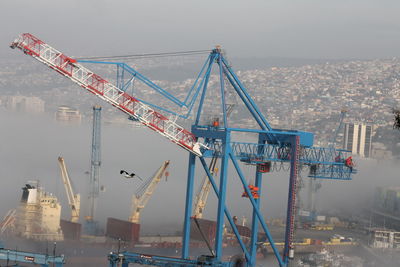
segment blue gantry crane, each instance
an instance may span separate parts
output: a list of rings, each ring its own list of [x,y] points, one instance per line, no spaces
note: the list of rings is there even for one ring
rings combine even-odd
[[[314,134],[307,132],[272,128],[224,56],[220,47],[211,50],[207,59],[193,85],[183,101],[160,87],[125,63],[117,62],[72,59],[30,34],[22,34],[11,44],[11,48],[17,48],[65,76],[95,95],[99,97],[161,135],[183,148],[189,151],[188,169],[182,247],[182,254],[180,259],[123,252],[109,254],[110,266],[127,266],[132,263],[160,266],[239,266],[242,262],[247,266],[256,266],[256,254],[259,228],[263,231],[270,244],[279,266],[287,266],[294,257],[293,247],[296,199],[298,175],[303,166],[308,166],[312,177],[322,179],[350,180],[356,170],[345,165],[338,157],[346,157],[348,152],[330,147],[313,147]],[[189,244],[195,174],[195,168],[198,162],[206,173],[218,200],[217,215],[217,225],[213,255],[203,255],[195,259],[191,257]],[[278,251],[260,208],[262,197],[262,176],[271,162],[290,163],[290,170],[285,237],[285,244],[282,254]],[[252,208],[251,239],[249,244],[245,244],[240,235],[231,215],[226,199],[228,182],[233,184],[235,177],[244,189]],[[232,262],[223,260],[222,254],[223,238],[223,225],[226,217],[243,252],[243,258]],[[228,118],[227,113],[232,95],[239,100],[257,126],[252,129],[235,126]],[[171,105],[166,107],[134,97],[128,93],[127,89],[134,79],[161,95]],[[111,64],[117,66],[117,81],[115,85],[84,67],[81,63]],[[217,183],[206,161],[216,156],[220,159],[219,182]],[[242,163],[258,166],[254,170],[255,181],[254,185],[249,185],[242,169]],[[176,123],[178,118],[187,119],[195,108],[197,109],[190,131]],[[208,124],[206,104],[213,107],[213,113],[219,115],[218,123]],[[255,142],[242,142],[240,138],[242,134],[250,135]],[[228,164],[232,164],[236,175],[228,175]],[[253,196],[253,188],[257,188],[257,197]],[[180,113],[173,109],[177,106]]]

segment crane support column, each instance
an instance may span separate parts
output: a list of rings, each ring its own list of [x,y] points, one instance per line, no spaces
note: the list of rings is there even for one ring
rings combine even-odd
[[[230,151],[230,131],[226,130],[225,135],[225,140],[223,140],[223,145],[222,158],[220,176],[219,191],[218,206],[217,217],[216,236],[215,245],[216,259],[221,261],[222,255],[223,230],[224,220],[224,214],[226,206],[225,204],[226,196],[227,175],[228,169],[228,163]]]
[[[250,247],[252,257],[251,260],[251,264],[255,265],[256,261],[257,248],[258,236],[258,226],[259,226],[256,212],[254,210],[255,208],[259,210],[260,206],[260,198],[256,198],[255,201],[256,207],[253,207],[252,224],[252,233]],[[258,189],[258,193],[261,197],[262,176],[262,173],[256,170],[258,169],[256,167],[255,183],[255,187],[259,188]],[[265,143],[259,137],[259,144],[261,145]],[[259,154],[261,154],[261,147],[263,146],[259,146],[258,151]]]
[[[192,153],[190,153],[189,156],[188,171],[188,175],[186,195],[186,203],[185,208],[184,227],[183,231],[182,250],[182,258],[184,259],[188,259],[189,257],[190,234],[191,217],[193,197],[194,178],[195,164],[196,156]]]
[[[285,244],[283,256],[283,260],[287,265],[289,261],[294,259],[294,248],[293,243],[295,222],[296,204],[297,180],[298,179],[299,163],[300,137],[296,135],[297,136],[292,136],[291,149],[291,155],[290,153],[291,160],[291,164],[289,186],[288,200],[287,217],[285,239]]]

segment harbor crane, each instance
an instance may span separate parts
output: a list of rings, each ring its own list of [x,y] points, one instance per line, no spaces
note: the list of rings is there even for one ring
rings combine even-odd
[[[132,197],[132,201],[131,214],[129,218],[130,222],[139,224],[140,220],[141,211],[142,211],[153,194],[156,187],[161,180],[163,176],[167,174],[167,169],[171,161],[167,160],[161,165],[154,175],[150,177],[147,181],[144,182],[142,186],[138,188],[138,189]]]
[[[79,220],[80,214],[80,194],[76,194],[75,195],[73,186],[67,170],[65,162],[63,157],[59,156],[61,157],[58,157],[59,166],[61,171],[61,175],[65,190],[67,195],[68,203],[71,209],[71,217],[70,221],[76,224]]]
[[[179,146],[189,151],[184,222],[183,226],[182,253],[180,258],[159,257],[128,252],[109,253],[110,266],[127,266],[131,263],[146,264],[156,266],[236,266],[240,261],[251,267],[257,266],[256,259],[259,227],[270,244],[278,265],[281,267],[290,265],[294,258],[294,237],[298,175],[302,168],[309,166],[314,178],[323,179],[350,180],[357,169],[346,166],[344,162],[334,160],[339,154],[346,156],[348,152],[329,147],[314,147],[314,134],[307,132],[272,128],[225,57],[220,46],[211,50],[207,59],[184,100],[180,100],[126,64],[121,62],[86,60],[77,60],[67,56],[31,34],[23,33],[10,44],[11,48],[16,48],[51,68],[100,98]],[[289,164],[290,168],[285,236],[285,244],[282,254],[278,251],[260,208],[262,198],[262,172],[255,169],[255,181],[254,186],[258,188],[258,198],[254,198],[250,190],[249,185],[242,169],[242,164],[251,164],[263,166],[271,162],[279,162]],[[193,201],[193,191],[195,176],[195,165],[199,162],[206,173],[217,199],[217,221],[213,255],[204,255],[194,259],[190,257],[190,231]],[[245,244],[240,235],[229,210],[229,206],[226,200],[228,180],[230,184],[238,181],[245,191],[253,213],[251,223],[251,236],[249,244]],[[223,237],[223,227],[226,217],[237,239],[244,258],[234,262],[224,261],[222,257]],[[124,85],[134,79],[163,97],[171,106],[167,108],[141,99],[128,94]],[[240,100],[241,107],[245,109],[250,116],[248,120],[254,123],[252,128],[240,128],[227,118],[227,99],[232,96]],[[115,86],[81,64],[114,64],[117,69],[117,82]],[[220,160],[219,182],[217,185],[206,160],[214,156],[216,151]],[[218,112],[221,121],[214,127],[203,121],[210,106]],[[197,110],[190,131],[185,129],[177,123],[177,119],[188,119],[196,105]],[[257,142],[243,142],[240,138],[244,134],[251,136]],[[229,162],[233,165],[235,175],[228,175]],[[173,106],[178,107],[180,112],[173,111]]]

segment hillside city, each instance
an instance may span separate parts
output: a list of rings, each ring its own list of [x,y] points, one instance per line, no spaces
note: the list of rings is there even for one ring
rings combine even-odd
[[[372,124],[374,128],[372,157],[400,157],[400,139],[396,137],[397,132],[393,130],[393,118],[392,109],[400,107],[400,59],[359,60],[347,60],[297,66],[272,67],[238,70],[237,74],[274,128],[303,130],[315,133],[316,145],[325,145],[332,137],[338,125],[340,111],[344,108],[348,110],[345,122],[358,122]],[[0,93],[1,105],[8,109],[36,113],[55,113],[60,106],[69,106],[81,112],[83,117],[91,118],[91,111],[87,103],[93,103],[92,97],[86,92],[78,88],[67,80],[32,61],[24,59],[23,63],[11,60],[1,63],[0,80]],[[159,86],[167,89],[179,99],[184,99],[196,76],[188,80],[187,75],[174,79],[152,80]],[[146,66],[146,68],[137,67],[139,72],[151,73],[155,69],[154,78],[163,67],[175,65],[181,68],[195,64],[193,60],[176,60],[174,64],[149,59],[140,61],[140,66]],[[236,126],[247,128],[257,127],[255,122],[248,120],[241,106],[235,106],[237,99],[229,99],[229,88],[227,88],[228,104],[233,104],[232,120]],[[154,91],[137,83],[134,90],[144,100],[149,99],[164,107],[171,107],[166,99],[157,96]],[[106,120],[115,122],[123,120],[121,116],[115,116],[116,111],[110,107],[106,107]],[[115,72],[109,67],[96,67],[95,71],[103,72],[102,74],[112,82]],[[209,88],[220,83],[215,74],[210,81]],[[205,110],[211,107],[214,103],[206,103]],[[210,114],[211,117],[219,114]]]

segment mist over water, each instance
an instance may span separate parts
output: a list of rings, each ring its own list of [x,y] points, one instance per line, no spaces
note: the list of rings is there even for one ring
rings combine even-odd
[[[140,185],[140,180],[123,178],[118,172],[122,169],[131,171],[146,179],[152,175],[165,160],[171,160],[168,181],[162,180],[142,214],[142,227],[143,233],[180,231],[183,220],[186,186],[188,153],[159,135],[145,128],[141,128],[102,123],[102,136],[100,185],[104,185],[106,191],[100,193],[95,217],[103,227],[108,216],[127,220],[130,214],[131,196]],[[0,170],[2,194],[0,194],[0,216],[4,216],[8,210],[17,207],[21,194],[21,188],[30,180],[39,180],[46,191],[53,193],[59,198],[62,204],[62,217],[67,220],[70,215],[57,161],[58,156],[64,157],[71,178],[82,200],[82,218],[87,212],[87,187],[89,175],[84,173],[90,170],[90,157],[92,122],[84,119],[80,125],[66,125],[55,121],[52,115],[30,115],[19,113],[13,113],[0,109],[0,120],[2,124],[0,154],[2,165]],[[357,161],[359,172],[352,181],[324,180],[317,196],[317,209],[322,213],[333,210],[344,210],[361,209],[372,199],[375,186],[400,186],[397,162],[390,162],[360,159]],[[267,218],[285,216],[287,198],[289,171],[263,174],[263,195],[262,210]],[[249,200],[241,197],[242,187],[232,166],[230,166],[227,199],[232,215],[251,217]],[[215,219],[216,211],[216,199],[212,191],[205,212],[205,218]],[[242,165],[242,169],[251,184],[254,176],[254,166]],[[204,175],[201,166],[197,163],[195,193]],[[307,185],[307,171],[302,171],[305,188]],[[301,196],[302,201],[307,201],[303,192]],[[92,106],[88,105],[88,111]]]

